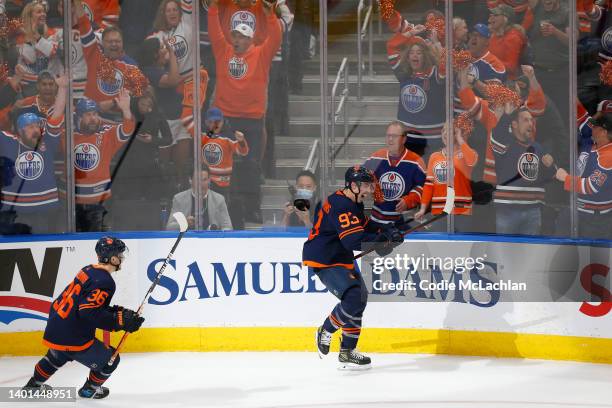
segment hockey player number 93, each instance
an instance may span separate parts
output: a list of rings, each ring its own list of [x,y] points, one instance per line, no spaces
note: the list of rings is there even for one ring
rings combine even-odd
[[[360,224],[360,221],[358,217],[354,215],[350,212],[346,213],[343,213],[339,215],[338,219],[342,228],[346,228],[352,225]]]
[[[65,291],[62,295],[61,301],[56,301],[53,303],[53,307],[60,317],[64,319],[67,318],[74,305],[74,301],[73,296],[78,295],[81,291],[81,285],[77,284],[73,281]]]

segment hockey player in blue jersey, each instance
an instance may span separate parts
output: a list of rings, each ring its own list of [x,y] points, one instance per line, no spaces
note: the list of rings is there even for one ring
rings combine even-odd
[[[316,332],[316,344],[321,357],[328,354],[333,333],[342,328],[342,338],[339,359],[341,369],[358,369],[369,368],[371,359],[357,351],[356,347],[361,331],[361,319],[367,303],[367,289],[353,261],[353,251],[363,250],[362,244],[371,244],[375,242],[387,242],[387,244],[379,246],[377,252],[382,256],[389,254],[394,246],[404,241],[402,234],[392,226],[383,230],[370,228],[368,217],[364,215],[363,200],[374,194],[376,181],[372,172],[362,166],[355,166],[348,169],[345,175],[345,188],[337,191],[316,207],[313,227],[303,248],[303,262],[340,301]]]
[[[36,364],[33,375],[25,386],[26,389],[50,389],[45,383],[57,370],[70,361],[77,361],[91,369],[87,380],[78,393],[82,398],[104,399],[109,393],[108,388],[102,386],[116,368],[120,360],[118,355],[112,365],[107,365],[116,349],[106,346],[94,336],[96,328],[111,331],[123,330],[131,333],[138,330],[145,319],[135,312],[117,305],[109,306],[115,290],[115,283],[110,274],[120,270],[127,247],[121,240],[113,237],[103,237],[98,240],[95,248],[99,263],[83,267],[52,305],[43,338],[43,344],[49,348],[47,354]]]

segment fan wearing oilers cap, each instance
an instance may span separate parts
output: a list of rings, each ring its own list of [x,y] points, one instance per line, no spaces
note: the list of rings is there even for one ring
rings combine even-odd
[[[109,306],[116,289],[116,284],[111,274],[121,269],[127,247],[122,240],[106,235],[98,240],[95,247],[98,262],[83,267],[65,289],[53,302],[49,312],[49,317],[43,337],[43,343],[48,349],[47,353],[35,366],[33,375],[25,386],[25,390],[50,390],[50,386],[45,383],[54,373],[70,361],[76,361],[91,369],[84,385],[78,391],[79,397],[86,398],[101,399],[109,395],[109,389],[102,386],[117,367],[120,361],[119,355],[110,365],[108,364],[115,351],[114,347],[108,347],[95,337],[96,328],[111,331],[125,331],[130,333],[138,331],[145,319],[134,311],[117,305]]]
[[[103,219],[106,212],[103,203],[111,196],[111,185],[110,164],[113,157],[129,139],[135,128],[134,119],[130,110],[130,94],[123,88],[115,99],[116,103],[123,115],[123,123],[119,125],[109,125],[103,124],[99,115],[99,108],[97,102],[86,98],[80,99],[76,105],[74,143],[73,147],[74,153],[76,212],[76,219],[77,231],[81,232],[92,231],[100,231],[104,229]]]
[[[5,226],[20,224],[28,227],[17,229],[13,233],[47,233],[54,232],[58,216],[54,215],[58,208],[59,199],[53,164],[58,147],[63,126],[68,80],[65,74],[55,79],[59,90],[52,109],[53,114],[44,122],[43,118],[32,112],[22,113],[16,120],[17,136],[0,130],[0,154],[2,161],[2,180],[0,206],[0,222]],[[9,233],[13,230],[9,228],[2,233]]]
[[[316,332],[316,344],[321,357],[328,354],[333,333],[342,328],[342,337],[339,357],[340,369],[362,369],[370,367],[371,359],[356,350],[361,330],[361,321],[367,302],[367,290],[353,259],[353,251],[362,251],[362,244],[377,242],[389,242],[393,245],[382,246],[377,252],[380,256],[386,256],[391,252],[393,246],[403,242],[403,235],[394,227],[376,231],[369,225],[369,218],[365,216],[363,201],[375,193],[377,183],[374,174],[365,167],[357,165],[348,169],[345,174],[345,187],[332,194],[323,202],[317,204],[313,226],[303,248],[303,264],[309,267],[309,273],[316,275],[331,293],[337,297],[340,301]]]

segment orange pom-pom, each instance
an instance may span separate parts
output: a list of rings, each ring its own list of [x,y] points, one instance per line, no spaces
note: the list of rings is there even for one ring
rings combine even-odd
[[[457,50],[453,49],[452,60],[452,65],[454,70],[460,70],[468,68],[470,64],[474,61],[474,59],[469,51],[463,50]],[[442,51],[439,62],[439,71],[443,77],[446,73],[446,47]]]
[[[474,123],[472,119],[467,112],[464,112],[455,117],[454,122],[454,127],[461,130],[464,138],[467,138],[472,132],[474,128]]]
[[[0,65],[0,85],[4,85],[4,83],[8,80],[9,74],[9,68],[7,63],[5,62],[1,64]]]
[[[443,18],[437,17],[430,13],[427,17],[425,24],[426,29],[431,32],[436,31],[438,38],[440,42],[444,43],[445,37],[445,22]]]
[[[522,103],[520,97],[517,93],[510,89],[500,84],[496,83],[492,83],[487,85],[485,91],[487,98],[491,103],[495,107],[499,107],[503,106],[507,103],[509,103],[515,107],[519,107]]]
[[[147,79],[137,67],[132,66],[128,66],[126,72],[123,73],[125,80],[125,88],[131,92],[132,96],[139,97],[143,95],[144,91],[149,84]]]
[[[115,66],[112,60],[103,55],[102,55],[100,59],[99,63],[96,69],[97,77],[101,80],[108,83],[113,83],[116,81],[115,70]]]
[[[395,9],[394,6],[394,0],[380,0],[379,4],[381,16],[383,20],[383,21],[387,22],[393,17]]]
[[[602,67],[600,73],[600,79],[603,84],[607,86],[612,86],[612,61],[607,61]]]
[[[4,18],[3,21],[0,21],[0,40],[5,41],[16,37],[23,32],[23,23],[20,18],[8,19]]]

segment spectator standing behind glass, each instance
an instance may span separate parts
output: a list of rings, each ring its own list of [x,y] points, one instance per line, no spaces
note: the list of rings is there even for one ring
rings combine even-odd
[[[490,52],[489,48],[490,44],[491,33],[487,25],[478,22],[469,34],[468,45],[468,50],[474,59],[469,69],[469,75],[474,87],[480,95],[484,95],[484,88],[487,83],[491,81],[496,81],[505,84],[507,76],[506,69],[504,65],[497,56]]]
[[[138,69],[136,62],[124,53],[123,44],[123,35],[117,27],[108,27],[102,32],[101,39],[102,50],[98,43],[90,20],[84,7],[77,7],[78,23],[87,69],[87,81],[84,95],[98,104],[101,113],[117,117],[121,109],[116,104],[117,98],[126,82],[125,72],[132,69]],[[115,76],[114,81],[108,82],[99,77],[98,70],[99,66],[106,59],[110,60],[114,68]]]
[[[425,177],[425,171],[426,167],[423,160],[414,152],[405,147],[407,137],[405,128],[401,122],[393,121],[386,127],[385,141],[386,147],[375,152],[366,161],[364,166],[373,172],[377,179],[382,191],[382,197],[376,198],[372,207],[371,222],[380,227],[386,227],[396,224],[399,228],[403,223],[402,213],[418,207],[421,199]]]
[[[73,136],[74,142],[75,189],[76,205],[76,226],[78,232],[91,232],[102,231],[107,228],[103,220],[107,212],[103,203],[111,197],[111,182],[110,165],[113,157],[129,139],[135,129],[135,122],[130,109],[130,94],[125,90],[120,90],[115,102],[123,116],[123,123],[119,125],[104,125],[101,120],[97,103],[84,97],[76,105],[76,128]]]
[[[235,130],[232,135],[224,126],[224,119],[223,114],[220,109],[213,107],[206,112],[205,130],[202,134],[201,141],[202,160],[209,166],[210,172],[210,176],[212,183],[211,188],[215,191],[221,194],[228,200],[230,196],[230,188],[234,162],[233,155],[245,156],[248,154],[249,148],[244,135],[242,132]]]
[[[34,113],[38,116],[45,122],[48,117],[52,116],[57,94],[59,89],[55,79],[49,71],[42,71],[39,75],[36,84],[36,94],[16,101],[13,108],[13,116],[16,118],[23,113],[30,112]]]
[[[33,233],[47,233],[56,232],[54,227],[58,220],[59,198],[53,163],[60,143],[64,117],[64,113],[67,97],[68,78],[64,75],[55,79],[59,90],[51,111],[54,113],[46,120],[31,112],[22,113],[17,120],[17,136],[0,130],[0,155],[4,164],[2,177],[5,181],[2,186],[0,207],[2,224],[18,223],[28,225]],[[7,162],[13,163],[12,167],[6,166]]]
[[[577,200],[579,237],[584,238],[610,239],[612,235],[612,179],[612,113],[600,113],[597,118],[590,119],[588,124],[591,128],[591,137],[594,145],[589,153],[581,156],[577,168],[579,172],[576,176],[570,175],[564,168],[559,168],[555,174],[556,179],[564,183],[564,189],[570,191],[574,189],[578,194]]]
[[[472,204],[471,173],[478,160],[478,154],[469,146],[460,129],[455,127],[454,133],[454,157],[453,161],[454,167],[454,188],[456,193],[455,202],[452,213],[455,214],[455,232],[470,232],[469,217],[472,212]],[[420,221],[431,205],[431,212],[434,216],[441,213],[446,201],[449,165],[446,156],[446,148],[449,139],[446,125],[442,132],[442,138],[445,148],[432,154],[427,165],[427,174],[419,211],[415,213],[415,219]],[[446,226],[438,222],[433,228],[440,227],[439,231],[446,231]]]
[[[317,191],[317,182],[316,177],[310,170],[302,170],[296,177],[296,182],[295,187],[291,186],[290,191],[292,194],[292,201],[285,203],[282,225],[286,227],[291,227],[304,226],[307,228],[312,228],[312,221],[314,213],[314,209],[317,203],[316,193]],[[301,208],[295,206],[297,200],[302,200],[297,203]],[[304,206],[307,200],[309,205]]]
[[[213,0],[208,12],[209,32],[217,66],[217,88],[215,92],[215,106],[221,109],[231,128],[244,131],[249,147],[249,152],[240,172],[241,192],[252,210],[244,216],[248,220],[261,223],[261,193],[260,189],[261,179],[261,162],[266,143],[264,136],[264,116],[266,111],[268,82],[272,60],[282,41],[282,32],[280,23],[272,10],[273,3],[263,2],[266,19],[268,36],[261,45],[254,45],[254,30],[245,23],[238,24],[231,32],[232,42],[226,40],[219,19],[218,0]]]
[[[112,186],[114,199],[112,208],[113,224],[124,230],[156,230],[165,226],[159,224],[160,204],[162,200],[169,201],[175,191],[170,189],[171,185],[168,181],[164,162],[160,158],[160,152],[169,148],[172,143],[172,138],[170,130],[164,116],[160,111],[151,90],[146,90],[142,97],[132,98],[131,109],[134,114],[136,121],[142,124],[132,142],[125,145],[118,155],[120,158]]]
[[[569,10],[565,4],[561,4],[560,0],[538,0],[534,10],[534,24],[528,32],[529,39],[532,47],[535,72],[545,92],[557,107],[566,126],[569,115],[569,91],[567,86],[559,86],[568,82],[569,72],[567,64],[569,57],[569,39],[568,35],[569,25]]]
[[[45,5],[39,2],[33,2],[26,5],[23,9],[21,16],[23,23],[23,33],[17,40],[18,59],[17,62],[23,71],[22,88],[22,92],[25,97],[34,94],[36,81],[39,73],[44,70],[48,70],[55,74],[57,74],[63,70],[62,64],[58,51],[59,44],[54,36],[56,30],[48,27],[46,23],[47,11]]]
[[[497,57],[504,65],[509,79],[515,79],[521,74],[520,67],[521,56],[523,55],[527,42],[527,38],[524,29],[520,26],[513,24],[515,16],[513,8],[505,4],[501,4],[491,10],[488,21],[491,34],[489,46],[489,51]]]
[[[418,35],[425,27],[419,27],[404,33],[396,33],[387,43],[387,51],[390,64],[393,71],[400,84],[397,118],[407,129],[411,135],[407,137],[406,147],[421,156],[427,156],[442,147],[441,136],[441,130],[445,120],[444,104],[445,92],[445,84],[444,77],[438,69],[438,59],[431,47]]]
[[[203,203],[197,207],[195,204],[195,194],[192,188],[177,194],[173,197],[172,208],[170,214],[177,212],[181,212],[187,216],[187,220],[190,228],[196,228],[195,221],[195,214],[197,210],[200,214],[203,230],[231,230],[232,226],[224,196],[209,189],[210,177],[209,167],[204,164],[201,168],[200,180],[201,182],[201,193],[203,197]],[[166,227],[169,230],[178,230],[179,226],[174,217],[170,217]],[[193,183],[196,179],[195,171],[191,182]]]

